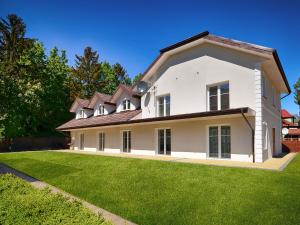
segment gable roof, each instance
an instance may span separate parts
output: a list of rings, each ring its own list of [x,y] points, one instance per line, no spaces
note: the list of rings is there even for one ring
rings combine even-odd
[[[284,71],[276,50],[271,48],[264,47],[262,46],[239,41],[218,36],[212,35],[207,31],[205,31],[196,35],[179,42],[164,48],[160,50],[160,54],[150,65],[145,71],[140,79],[141,80],[146,76],[153,67],[165,58],[167,54],[172,54],[169,52],[174,51],[186,45],[190,45],[194,42],[201,41],[199,40],[205,41],[209,43],[213,43],[245,51],[250,52],[255,54],[264,55],[270,57],[274,60],[289,94],[292,93]]]
[[[76,98],[71,107],[69,111],[74,113],[74,111],[75,113],[78,107],[84,108],[88,108],[89,102],[90,101],[86,99]]]
[[[287,110],[283,109],[281,111],[281,117],[284,118],[293,118],[294,116],[290,114]]]
[[[138,93],[134,91],[132,86],[124,85],[125,84],[120,84],[112,96],[110,100],[111,103],[116,103],[117,100],[120,95],[124,92],[128,93],[129,96],[138,97],[139,95]]]
[[[110,100],[112,96],[110,95],[104,94],[99,92],[95,92],[93,96],[90,100],[88,107],[90,108],[94,108],[98,100],[102,100],[105,104],[105,102],[110,102]]]

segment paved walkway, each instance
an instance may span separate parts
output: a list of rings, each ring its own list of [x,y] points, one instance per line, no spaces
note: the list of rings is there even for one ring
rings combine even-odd
[[[136,225],[136,224],[124,219],[121,217],[96,206],[80,199],[70,194],[59,189],[44,182],[38,180],[25,174],[10,167],[2,163],[0,163],[0,174],[10,173],[28,182],[34,187],[40,189],[47,187],[49,187],[53,194],[54,193],[59,193],[66,197],[68,199],[72,201],[76,200],[79,201],[87,208],[97,215],[101,215],[106,221],[111,221],[113,224],[118,225]]]
[[[289,153],[284,156],[280,158],[272,158],[262,163],[240,162],[228,160],[223,160],[201,159],[196,159],[182,158],[167,156],[153,156],[139,155],[124,153],[111,153],[90,151],[74,150],[51,150],[57,152],[63,152],[79,154],[98,155],[129,158],[134,158],[154,160],[167,161],[171,162],[188,163],[200,164],[218,166],[232,167],[249,168],[268,170],[281,171],[290,163],[297,153]]]

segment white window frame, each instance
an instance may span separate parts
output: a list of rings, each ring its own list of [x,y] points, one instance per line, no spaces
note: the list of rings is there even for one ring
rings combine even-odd
[[[105,132],[101,131],[97,133],[97,150],[100,151],[104,151],[105,149]],[[102,136],[102,144],[101,142],[102,146],[100,146],[100,145],[100,133]]]
[[[122,111],[130,110],[131,106],[131,102],[130,99],[124,99],[122,102]],[[125,103],[125,110],[124,107],[124,101]]]
[[[230,85],[229,81],[223,81],[223,82],[207,85],[207,111],[211,111],[210,108],[210,88],[213,87],[217,86],[217,102],[218,100],[217,110],[221,110],[221,91],[220,86],[225,85],[223,84],[228,84],[229,86],[229,94],[228,92],[229,98],[229,105],[228,109],[230,109]]]
[[[81,119],[85,117],[85,114],[84,109],[79,109],[77,114],[78,114],[77,118],[80,119]]]
[[[158,155],[169,156],[166,153],[166,130],[169,129],[171,133],[171,141],[170,146],[171,144],[170,156],[172,153],[172,129],[169,127],[164,127],[160,128],[156,128],[155,131],[156,136],[155,134],[156,139],[155,137],[156,143],[155,141],[156,145],[156,150],[155,154]],[[163,130],[164,132],[164,154],[159,154],[159,144],[158,140],[159,130]]]
[[[157,113],[157,116],[160,117],[170,116],[171,114],[171,98],[170,94],[166,94],[162,95],[156,97]],[[159,114],[159,99],[162,98],[163,98],[163,103],[164,111],[162,116],[160,115]],[[166,96],[167,98],[169,95],[170,100],[169,105],[170,109],[170,113],[168,116],[167,113],[166,100]]]
[[[227,160],[231,160],[232,158],[232,125],[228,124],[211,124],[206,126],[206,134],[207,132],[206,145],[207,150],[206,153],[206,158],[209,159],[214,159]],[[229,126],[230,128],[230,139],[231,143],[230,150],[230,158],[222,158],[221,155],[221,127],[223,126]],[[218,127],[218,157],[209,157],[209,128],[212,127]]]
[[[105,108],[103,104],[99,104],[98,107],[97,111],[98,109],[98,115],[104,115],[105,113]]]
[[[120,131],[121,147],[121,152],[124,153],[131,153],[132,147],[132,131],[130,130],[122,130]],[[128,151],[128,146],[129,140],[128,142],[129,138],[128,133],[127,134],[127,138],[126,143],[127,141],[127,152],[124,152],[123,143],[124,145],[123,140],[123,133],[126,132],[130,132],[130,148]]]
[[[269,137],[269,133],[268,129],[267,122],[264,121],[263,123],[265,131],[264,129],[264,143],[263,148],[264,150],[268,150],[268,145]]]

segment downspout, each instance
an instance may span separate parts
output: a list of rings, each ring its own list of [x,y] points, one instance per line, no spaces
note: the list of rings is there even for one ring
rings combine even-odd
[[[254,146],[255,131],[253,127],[252,127],[249,121],[244,114],[243,109],[241,109],[241,113],[246,122],[250,128],[251,129],[252,137],[252,151],[253,159],[253,163],[255,163],[255,144]]]

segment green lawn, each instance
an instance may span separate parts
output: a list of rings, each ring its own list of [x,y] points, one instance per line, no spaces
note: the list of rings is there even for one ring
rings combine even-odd
[[[231,225],[238,224],[284,225],[289,224],[293,225],[300,224],[300,154],[293,161],[283,172],[265,171],[261,170],[220,167],[147,160],[76,154],[53,152],[24,152],[22,153],[12,153],[0,154],[0,161],[5,163],[32,176],[49,183],[90,202],[139,224],[227,224]]]
[[[6,225],[10,224],[19,225],[41,224],[56,225],[61,224],[65,225],[70,224],[102,225],[111,223],[106,222],[100,217],[93,214],[86,209],[78,202],[70,202],[64,197],[60,195],[50,193],[49,189],[38,190],[33,188],[31,185],[20,179],[10,174],[0,175],[0,224]]]

